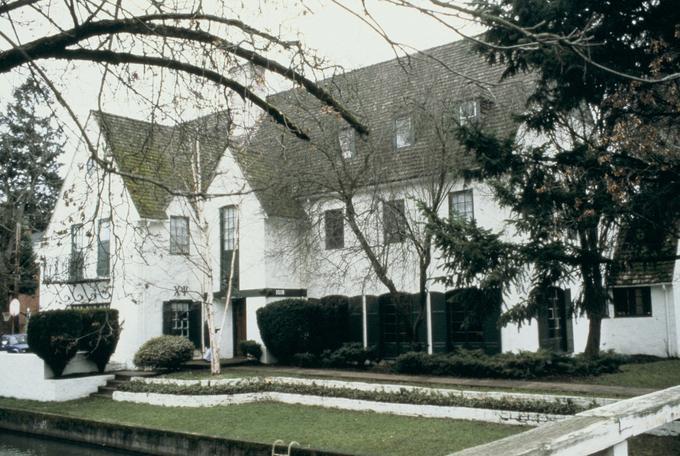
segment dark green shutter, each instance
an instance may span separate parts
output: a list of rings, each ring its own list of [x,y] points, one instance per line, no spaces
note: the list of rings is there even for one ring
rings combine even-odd
[[[427,305],[425,300],[422,305],[422,318],[420,324],[418,325],[417,332],[415,339],[422,347],[425,352],[427,348]],[[409,323],[412,329],[420,313],[421,306],[420,297],[420,293],[415,293],[410,295],[411,313],[411,319]],[[402,347],[402,352],[406,351]],[[407,344],[404,344],[405,349]],[[426,299],[426,296],[423,297]]]
[[[563,294],[564,298],[564,304],[565,318],[566,328],[567,348],[567,352],[574,352],[573,320],[573,308],[571,298],[571,289],[566,289]]]
[[[374,346],[380,350],[381,350],[380,337],[380,322],[379,303],[377,297],[373,296],[365,296],[366,302],[367,338],[367,346]]]
[[[549,350],[553,350],[552,344],[548,336],[549,336],[547,317],[547,312],[546,305],[542,297],[539,305],[537,318],[538,322],[538,328],[539,348]]]
[[[192,302],[189,307],[189,338],[196,348],[200,349],[201,345],[201,330],[202,316],[201,307],[202,307],[200,302]]]
[[[444,293],[434,292],[430,292],[431,319],[432,325],[432,346],[433,353],[439,353],[446,352],[448,344],[446,301]]]
[[[170,302],[163,302],[162,319],[162,331],[163,335],[173,335],[172,328],[172,306]]]
[[[349,317],[348,340],[350,342],[354,342],[363,343],[363,299],[361,295],[349,298]]]
[[[484,317],[483,327],[484,337],[484,347],[486,353],[493,354],[502,352],[501,337],[501,332],[498,323],[501,314],[502,300],[502,295],[499,289],[493,289],[484,291],[484,297],[486,301],[485,306],[486,313]]]

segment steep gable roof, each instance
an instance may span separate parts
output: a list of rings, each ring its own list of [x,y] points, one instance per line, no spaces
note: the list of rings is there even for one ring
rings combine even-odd
[[[362,139],[355,134],[356,156],[348,161],[341,158],[338,137],[339,130],[347,127],[338,116],[301,89],[293,89],[270,96],[267,101],[285,112],[311,136],[311,141],[307,142],[290,135],[278,124],[264,117],[248,144],[236,157],[241,167],[257,183],[253,186],[267,189],[257,193],[267,213],[284,216],[290,208],[281,209],[281,205],[297,198],[334,191],[350,181],[355,185],[396,182],[419,178],[437,171],[443,166],[453,169],[470,166],[474,160],[454,138],[459,106],[465,101],[474,100],[480,104],[482,115],[480,121],[485,129],[508,135],[514,134],[517,127],[512,115],[524,108],[532,76],[521,76],[501,81],[503,66],[491,66],[471,48],[472,43],[459,41],[403,58],[380,63],[345,73],[320,82],[332,95],[353,112],[368,126],[370,134]],[[394,150],[394,121],[401,116],[411,116],[415,129],[415,142],[410,147]],[[447,149],[446,158],[441,156],[444,142]]]
[[[192,159],[196,146],[200,147],[202,191],[206,191],[213,178],[217,164],[228,144],[228,122],[225,115],[211,115],[174,126],[169,126],[137,120],[102,112],[94,113],[103,135],[110,153],[123,175],[123,180],[134,204],[142,218],[157,219],[168,218],[165,210],[174,196],[171,192],[189,192],[192,188]]]
[[[614,256],[615,261],[609,276],[609,286],[628,286],[672,283],[678,245],[678,238],[674,232],[669,234],[657,245],[647,245],[652,243],[638,237],[633,229],[625,229],[619,238]]]

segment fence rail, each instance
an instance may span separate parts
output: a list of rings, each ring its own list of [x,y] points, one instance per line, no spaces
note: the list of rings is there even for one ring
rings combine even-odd
[[[627,456],[627,439],[668,424],[680,419],[680,385],[667,389],[621,401],[586,411],[561,421],[543,425],[526,432],[480,446],[471,448],[455,453],[450,456],[488,456],[492,455],[515,456],[548,456],[591,455],[601,452],[608,456]]]

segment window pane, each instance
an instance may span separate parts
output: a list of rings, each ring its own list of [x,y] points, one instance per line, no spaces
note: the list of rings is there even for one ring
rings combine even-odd
[[[236,243],[236,207],[223,207],[222,212],[223,241],[222,243],[224,251],[234,250]]]
[[[395,144],[396,148],[402,148],[408,146],[412,144],[413,138],[412,123],[410,117],[400,118],[395,120]]]
[[[343,209],[337,209],[335,210],[329,210],[324,213],[325,233],[325,241],[326,249],[336,249],[344,247],[344,230]]]
[[[189,219],[186,217],[176,217],[174,216],[170,218],[170,252],[176,254],[189,254]]]
[[[460,216],[467,220],[472,220],[474,217],[473,196],[472,189],[450,193],[450,214]]]
[[[350,129],[345,129],[339,132],[338,138],[342,157],[346,159],[352,158],[354,155],[354,150],[355,146],[354,141],[354,130]]]
[[[479,111],[478,108],[478,102],[475,100],[469,100],[461,103],[459,110],[459,120],[462,125],[469,121],[476,119],[478,116]]]
[[[98,247],[97,264],[97,275],[100,277],[107,277],[110,273],[110,223],[109,219],[104,219],[99,221]]]
[[[405,232],[405,217],[404,200],[391,200],[393,201],[384,202],[383,207],[384,237],[385,243],[394,243],[403,241]]]

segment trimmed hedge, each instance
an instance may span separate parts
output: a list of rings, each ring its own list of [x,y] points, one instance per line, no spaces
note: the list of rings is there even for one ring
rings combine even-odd
[[[27,330],[27,341],[31,351],[37,354],[52,370],[56,378],[60,378],[67,364],[77,354],[79,341],[83,328],[82,312],[74,309],[65,309],[39,312],[31,316]]]
[[[365,368],[378,360],[377,351],[375,347],[368,347],[366,350],[361,343],[346,343],[336,350],[325,350],[319,355],[307,352],[294,354],[291,359],[291,364],[300,367],[319,367],[344,368],[356,368],[360,369]]]
[[[138,350],[134,357],[134,362],[137,366],[157,369],[170,370],[177,370],[185,363],[192,359],[195,348],[192,342],[184,336],[175,336],[165,335],[150,339],[143,344]]]
[[[296,353],[310,353],[318,356],[325,350],[335,350],[348,340],[349,334],[349,301],[347,297],[341,296],[328,296],[320,300],[286,299],[275,302],[257,311],[257,320],[261,335],[266,346],[279,361],[286,363],[290,362]]]
[[[38,312],[31,317],[27,331],[27,339],[30,349],[46,362],[57,378],[61,376],[66,366],[79,350],[86,352],[86,357],[95,363],[99,372],[103,372],[117,345],[121,329],[118,320],[118,311],[114,309],[98,308],[90,309],[69,309]]]
[[[429,355],[422,352],[409,352],[397,357],[392,369],[398,373],[456,376],[460,377],[525,379],[566,376],[589,376],[615,372],[626,361],[626,357],[610,352],[605,352],[596,358],[589,358],[583,355],[572,356],[541,350],[534,352],[506,353],[495,355],[486,355],[482,350],[466,350],[460,349],[453,353]]]
[[[121,330],[118,315],[118,311],[114,309],[85,309],[81,311],[83,328],[81,337],[78,345],[79,349],[87,352],[87,358],[95,363],[99,372],[103,373],[109,361],[117,346]]]
[[[241,352],[246,354],[257,360],[259,360],[262,355],[262,346],[257,342],[253,340],[244,340],[239,343],[239,347]]]

